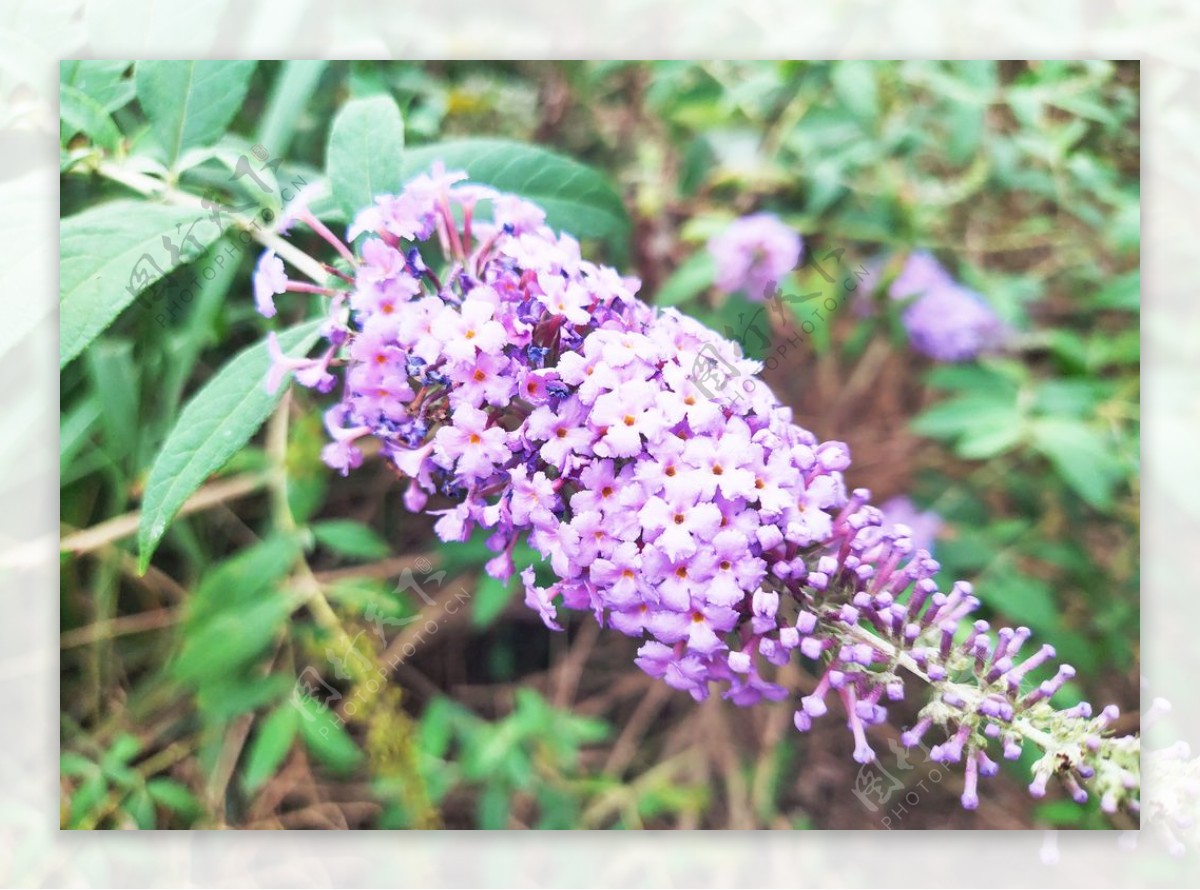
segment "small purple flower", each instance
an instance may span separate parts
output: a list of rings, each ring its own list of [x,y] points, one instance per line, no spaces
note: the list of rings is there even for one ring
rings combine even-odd
[[[700,701],[708,697],[709,670],[707,660],[695,654],[682,654],[674,647],[650,640],[638,650],[638,655],[635,661],[644,671],[652,676],[661,678],[669,685],[679,690],[689,692],[695,700]]]
[[[257,310],[265,317],[273,317],[276,313],[273,297],[286,292],[288,281],[283,263],[272,250],[268,250],[263,254],[258,263],[253,278],[254,293]]]
[[[600,396],[592,407],[590,419],[592,425],[603,432],[596,446],[596,453],[605,457],[631,457],[642,451],[642,437],[655,438],[664,430],[665,422],[655,407],[656,388],[647,382],[634,381],[623,386],[619,391]]]
[[[665,498],[652,496],[638,514],[647,535],[647,539],[661,549],[672,559],[695,553],[701,542],[710,541],[721,524],[721,511],[712,503],[696,503],[694,498],[683,492],[678,492]]]
[[[442,342],[444,354],[453,361],[474,362],[477,348],[486,353],[496,354],[506,342],[506,335],[501,325],[493,320],[494,307],[489,303],[479,300],[466,300],[461,307],[461,311],[447,305],[434,320],[431,328],[432,334]]]
[[[554,484],[543,471],[539,471],[530,475],[523,466],[516,466],[510,473],[510,485],[511,497],[510,508],[513,521],[520,525],[530,525],[535,528],[550,526],[557,522],[553,512],[557,506],[558,500]]]
[[[534,577],[535,573],[533,567],[528,567],[522,571],[520,576],[525,588],[525,604],[538,613],[546,627],[552,630],[561,631],[562,627],[556,622],[557,610],[552,601],[556,591],[552,588],[546,588],[536,585]]]
[[[752,554],[746,535],[736,529],[728,528],[716,534],[712,541],[715,559],[713,576],[708,582],[707,598],[711,601],[722,605],[733,606],[744,599],[746,590],[755,590],[766,575],[766,562]]]
[[[345,475],[351,470],[361,465],[363,458],[361,450],[354,444],[356,440],[370,433],[370,427],[363,425],[348,427],[344,426],[347,410],[339,404],[325,414],[325,426],[332,440],[322,451],[322,459],[327,465]]]
[[[457,472],[468,478],[485,478],[491,475],[496,465],[505,461],[511,454],[508,444],[508,435],[503,428],[489,425],[488,414],[464,404],[454,412],[453,423],[439,430],[435,439],[435,453],[444,466],[456,468]]]
[[[547,464],[562,470],[571,456],[585,452],[597,438],[597,434],[585,424],[587,409],[576,399],[566,399],[555,408],[545,405],[538,408],[529,416],[526,429],[527,435],[534,442],[543,442],[538,453]]]
[[[797,267],[804,246],[801,237],[772,214],[760,213],[738,219],[708,242],[708,251],[716,266],[716,287],[726,293],[742,292],[749,300],[762,301],[773,291],[787,274]]]
[[[275,333],[270,331],[267,338],[267,350],[272,364],[267,376],[266,388],[269,393],[275,393],[288,373],[295,373],[298,382],[303,386],[327,393],[336,381],[327,369],[333,351],[327,352],[321,359],[305,358],[290,358],[283,353]]]
[[[707,603],[698,603],[691,611],[683,612],[664,610],[652,611],[646,624],[659,640],[668,643],[685,641],[689,650],[705,656],[727,648],[720,635],[731,630],[738,620],[738,613],[729,608]]]
[[[619,610],[628,609],[641,605],[645,600],[643,589],[641,567],[642,558],[640,550],[631,542],[623,542],[614,548],[609,558],[598,558],[590,566],[590,581],[609,592],[608,598],[612,607]]]

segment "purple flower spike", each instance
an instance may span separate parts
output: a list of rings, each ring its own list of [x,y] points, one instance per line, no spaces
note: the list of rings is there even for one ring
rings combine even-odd
[[[578,240],[548,228],[543,210],[519,198],[494,192],[438,167],[356,215],[349,233],[358,256],[301,206],[293,215],[326,240],[354,272],[311,284],[290,281],[273,251],[262,255],[253,281],[256,304],[270,318],[277,294],[297,291],[329,298],[319,357],[285,357],[274,336],[268,341],[273,385],[292,373],[297,386],[340,395],[324,414],[330,441],[321,454],[328,465],[345,474],[365,462],[364,441],[406,481],[402,502],[413,511],[436,505],[434,532],[445,541],[463,541],[481,529],[493,554],[486,571],[504,581],[513,573],[515,545],[527,541],[554,579],[541,585],[532,567],[521,572],[526,605],[552,631],[579,615],[641,640],[634,662],[647,674],[699,701],[717,691],[738,707],[789,697],[773,673],[799,654],[821,665],[821,679],[793,714],[799,732],[827,715],[830,690],[841,698],[858,763],[876,759],[864,728],[886,723],[885,702],[903,700],[906,686],[922,687],[921,716],[900,741],[916,746],[935,722],[947,735],[934,757],[967,763],[963,806],[977,805],[977,778],[996,772],[983,747],[997,739],[1005,758],[1017,759],[1025,742],[1044,750],[1031,791],[1044,794],[1058,752],[1071,752],[1070,794],[1089,781],[1105,805],[1137,807],[1138,740],[1110,735],[1116,712],[1107,708],[1094,721],[1086,704],[1057,712],[1048,701],[1075,673],[1068,666],[1021,697],[1021,679],[1054,656],[1045,646],[1021,662],[1029,629],[998,628],[994,650],[970,584],[939,590],[940,565],[930,556],[934,518],[873,508],[867,489],[847,490],[850,450],[796,425],[735,345],[673,309],[657,309],[637,298],[638,282],[582,258]],[[893,286],[893,295],[916,299],[902,311],[915,345],[939,358],[975,355],[994,328],[991,310],[953,283],[932,257],[915,255]],[[777,220],[762,215],[741,221],[712,243],[720,286],[759,300],[800,261],[801,239]],[[482,199],[491,202],[491,220],[472,213]]]

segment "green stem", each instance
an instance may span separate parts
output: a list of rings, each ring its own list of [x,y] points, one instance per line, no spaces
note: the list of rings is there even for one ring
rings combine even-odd
[[[277,528],[286,533],[294,533],[299,529],[288,500],[286,459],[287,455],[288,425],[291,400],[290,390],[283,398],[269,422],[267,436],[267,451],[271,461],[268,484],[271,494],[273,519]],[[353,643],[324,594],[322,588],[302,554],[296,563],[297,581],[305,596],[304,603],[320,626],[334,637],[338,645],[348,652],[353,648]]]
[[[146,197],[157,197],[172,205],[207,210],[201,198],[148,175],[127,169],[108,161],[101,161],[93,168],[95,172]],[[318,284],[324,284],[329,276],[321,263],[272,231],[261,227],[253,218],[247,217],[227,208],[221,211],[233,218],[240,229],[249,233],[254,240],[273,251],[295,268]]]

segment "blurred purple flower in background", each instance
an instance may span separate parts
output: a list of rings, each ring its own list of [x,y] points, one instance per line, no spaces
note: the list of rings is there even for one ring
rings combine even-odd
[[[968,360],[1003,343],[1008,329],[981,295],[958,284],[931,254],[919,251],[911,254],[889,289],[889,297],[897,300],[915,298],[903,311],[902,320],[912,346],[917,351],[935,360],[954,362]]]
[[[891,284],[888,293],[893,300],[900,300],[923,295],[938,288],[955,286],[955,281],[939,262],[927,251],[917,251],[910,254],[900,272]]]
[[[954,362],[974,358],[980,353],[1000,345],[1005,336],[1006,329],[1003,323],[981,296],[961,286],[935,288],[918,299],[903,312],[902,320],[914,349],[936,360]]]
[[[708,242],[708,250],[716,265],[716,286],[725,293],[742,292],[749,300],[762,301],[769,295],[787,273],[793,270],[799,262],[803,248],[802,238],[773,214],[759,213],[738,219]]]
[[[897,525],[906,525],[910,530],[910,537],[915,548],[932,551],[936,537],[944,523],[942,517],[934,511],[921,511],[909,497],[901,495],[892,498],[880,505],[885,527],[893,527]]]

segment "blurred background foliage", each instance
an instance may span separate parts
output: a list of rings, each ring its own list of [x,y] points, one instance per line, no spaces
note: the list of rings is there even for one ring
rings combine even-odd
[[[71,218],[113,198],[134,198],[127,173],[149,172],[190,195],[213,193],[273,218],[277,192],[228,183],[240,156],[268,160],[275,184],[322,181],[332,120],[349,99],[389,94],[401,109],[407,151],[439,139],[488,136],[539,144],[602,171],[622,196],[632,227],[600,236],[588,249],[642,278],[645,299],[678,306],[726,332],[745,332],[757,307],[713,293],[704,242],[737,215],[767,209],[802,233],[808,258],[870,271],[867,286],[819,325],[802,347],[778,351],[779,330],[744,347],[777,357],[764,376],[808,428],[852,446],[851,485],[870,487],[880,501],[901,493],[945,519],[934,550],[948,576],[971,578],[991,617],[1030,626],[1081,671],[1062,697],[1118,702],[1136,730],[1138,645],[1139,311],[1139,70],[1136,62],[942,62],[260,63],[244,70],[244,88],[200,148],[172,151],[154,78],[127,62],[65,62],[63,73],[62,217]],[[483,575],[484,544],[438,545],[426,518],[406,513],[395,476],[376,459],[345,480],[322,467],[320,407],[306,392],[287,396],[258,435],[190,498],[142,575],[134,539],[149,471],[187,401],[271,325],[255,314],[249,275],[259,250],[228,233],[182,257],[151,302],[132,302],[61,371],[61,823],[68,828],[239,827],[880,828],[879,816],[853,795],[856,770],[837,719],[797,736],[787,703],[742,712],[716,699],[699,706],[643,676],[630,661],[637,644],[581,621],[553,636],[506,586]],[[930,250],[956,278],[981,294],[1016,334],[1003,354],[940,366],[911,351],[886,288],[912,250]],[[960,811],[954,777],[936,784],[895,828],[1107,827],[1094,805],[1030,801],[1015,768],[986,786],[978,813]],[[807,261],[782,288],[798,294],[830,287]],[[167,307],[190,268],[214,268],[185,305]],[[331,201],[318,214],[336,228],[345,217]],[[800,691],[814,682],[790,667],[785,679]],[[908,785],[929,774],[927,762],[901,775]]]

